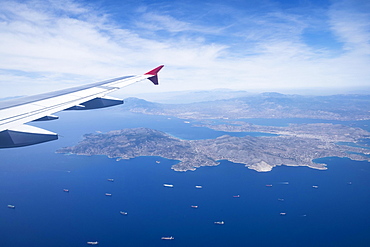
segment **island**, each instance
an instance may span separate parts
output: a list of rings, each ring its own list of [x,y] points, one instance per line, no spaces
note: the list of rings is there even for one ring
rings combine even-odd
[[[222,159],[241,164],[250,169],[260,172],[267,172],[278,166],[304,166],[322,170],[327,169],[326,165],[314,162],[315,159],[326,157],[347,157],[353,160],[363,160],[370,161],[370,149],[355,144],[361,140],[370,138],[370,133],[362,129],[336,124],[311,124],[291,125],[287,127],[259,126],[241,122],[231,122],[233,123],[216,125],[212,124],[203,124],[202,126],[218,130],[245,132],[254,131],[276,134],[272,136],[252,136],[236,137],[225,135],[215,139],[195,140],[183,140],[157,130],[146,128],[134,128],[112,131],[105,133],[93,133],[84,135],[83,139],[76,146],[60,148],[57,153],[84,155],[105,155],[111,158],[122,159],[129,159],[141,156],[157,156],[180,161],[171,167],[176,171],[193,171],[202,166],[217,166]]]

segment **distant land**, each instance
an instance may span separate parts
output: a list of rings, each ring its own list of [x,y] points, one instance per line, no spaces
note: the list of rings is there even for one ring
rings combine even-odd
[[[370,119],[370,95],[348,94],[348,95],[314,96],[287,95],[276,93],[264,93],[234,98],[183,104],[164,104],[151,102],[135,98],[127,98],[124,105],[121,109],[139,113],[154,115],[163,115],[174,116],[183,119],[230,119],[253,118],[303,118],[333,120],[341,120],[345,121],[352,120],[365,120]]]
[[[211,101],[245,97],[256,96],[260,93],[253,91],[236,90],[224,88],[217,88],[219,89],[205,90],[195,90],[179,91],[147,93],[135,93],[135,97],[147,100],[148,101],[167,104],[183,104],[199,102]],[[330,95],[370,95],[370,87],[364,87],[362,88],[354,88],[348,89],[338,88],[337,90],[333,89],[324,88],[316,89],[304,89],[289,91],[284,92],[284,95],[300,95],[304,97],[318,96],[319,97],[326,97]],[[131,97],[132,94],[125,93],[125,91],[122,91],[123,94],[122,97],[125,98]]]
[[[274,167],[283,165],[290,166],[305,166],[316,169],[326,169],[326,165],[313,162],[315,159],[334,156],[339,157],[347,157],[353,160],[365,160],[370,161],[370,149],[365,145],[357,145],[363,141],[370,139],[370,133],[363,129],[329,123],[307,124],[293,124],[283,127],[254,125],[237,119],[246,118],[304,118],[334,120],[359,120],[370,119],[370,96],[362,95],[338,95],[325,97],[311,96],[284,95],[275,93],[264,94],[231,99],[188,104],[162,104],[150,102],[135,98],[126,99],[127,105],[120,109],[146,114],[175,116],[184,119],[197,119],[196,127],[205,127],[210,129],[228,132],[257,132],[275,134],[275,136],[243,137],[222,136],[215,139],[199,140],[182,140],[156,130],[143,128],[126,129],[96,134],[86,134],[83,140],[75,146],[62,148],[56,152],[61,153],[69,153],[81,155],[106,155],[111,158],[122,159],[128,159],[140,156],[156,156],[181,161],[171,168],[177,171],[184,171],[193,170],[202,166],[217,166],[221,159],[243,164],[250,169],[262,172],[271,171]]]
[[[228,99],[253,95],[253,93],[241,90],[221,89],[215,89],[213,90],[182,91],[178,91],[155,93],[150,93],[134,94],[139,98],[145,99],[149,101],[167,104],[183,104],[201,102]]]

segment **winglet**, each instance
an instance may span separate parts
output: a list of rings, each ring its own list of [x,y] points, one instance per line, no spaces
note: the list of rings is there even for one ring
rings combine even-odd
[[[152,76],[148,78],[151,81],[156,85],[160,84],[158,82],[158,77],[157,75],[160,70],[164,67],[164,65],[160,65],[162,66],[159,66],[152,70],[144,74],[147,75],[152,75]]]

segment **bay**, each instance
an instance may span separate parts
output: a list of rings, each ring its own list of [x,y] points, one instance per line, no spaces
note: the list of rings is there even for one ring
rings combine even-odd
[[[137,114],[99,111],[97,121],[95,113],[62,113],[59,121],[38,124],[38,126],[52,130],[64,136],[57,141],[23,148],[0,150],[1,161],[0,172],[0,246],[85,246],[87,241],[98,241],[101,246],[367,246],[370,242],[370,212],[368,208],[370,201],[370,167],[368,162],[351,161],[345,158],[328,157],[316,161],[328,164],[328,170],[321,171],[303,167],[278,167],[267,173],[260,173],[246,168],[242,165],[224,161],[217,167],[202,167],[193,172],[175,172],[169,168],[178,161],[154,157],[139,157],[134,159],[117,161],[103,156],[81,156],[56,154],[55,150],[60,147],[75,144],[84,133],[134,127],[148,127],[166,132],[177,137],[194,138],[213,138],[224,133],[196,129],[182,120],[163,116],[148,116]],[[161,240],[161,236],[175,236],[173,241]],[[173,188],[164,188],[163,183],[174,184]],[[225,225],[215,225],[214,221],[224,221]],[[128,216],[120,215],[120,211],[128,211]],[[8,204],[16,205],[15,209],[6,208]],[[203,189],[196,189],[194,185],[202,185]],[[114,178],[114,182],[109,182],[107,178]],[[198,205],[197,210],[190,205]],[[62,191],[69,188],[69,193]],[[104,195],[111,192],[111,197]]]

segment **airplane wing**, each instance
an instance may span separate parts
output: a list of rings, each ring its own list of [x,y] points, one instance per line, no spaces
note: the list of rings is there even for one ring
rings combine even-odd
[[[0,102],[0,148],[6,148],[26,146],[58,139],[58,134],[43,129],[25,124],[32,121],[45,121],[59,118],[51,114],[64,110],[84,110],[100,108],[123,104],[123,100],[105,96],[107,94],[134,83],[146,79],[148,79],[158,86],[158,78],[157,73],[162,69],[162,65],[142,75],[130,76],[126,76],[86,85],[48,93]]]

